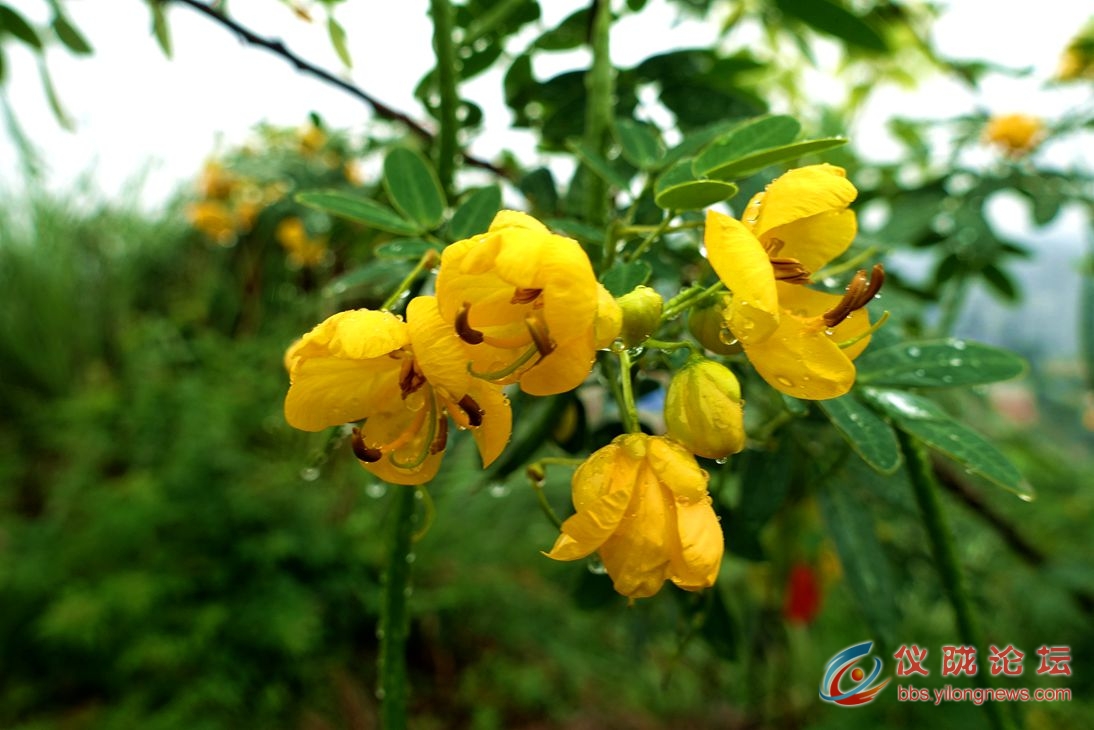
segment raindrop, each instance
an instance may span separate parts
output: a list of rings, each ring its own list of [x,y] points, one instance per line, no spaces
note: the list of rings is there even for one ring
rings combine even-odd
[[[926,373],[925,369],[919,368],[914,371],[914,374],[918,377],[923,377],[927,374]]]
[[[961,340],[953,340],[951,344],[953,348],[958,350],[962,350],[966,349],[967,345],[965,341]]]
[[[317,480],[320,475],[319,469],[312,467],[308,467],[301,470],[300,474],[300,478],[305,481],[311,482]]]
[[[412,552],[405,555],[405,559],[408,564],[414,563],[416,559],[416,554]]]
[[[407,409],[411,411],[418,411],[425,406],[425,399],[424,395],[421,391],[417,391],[408,395],[404,400],[404,403]]]
[[[592,557],[587,561],[586,565],[589,571],[594,574],[599,575],[607,574],[607,570],[602,561],[597,557]]]
[[[953,376],[949,375],[944,375],[941,380],[945,383],[952,383],[954,379]]]
[[[720,465],[725,465],[728,461],[728,457],[723,457],[715,459],[715,462]]]
[[[384,483],[375,482],[368,485],[365,489],[366,495],[374,499],[379,499],[386,495],[387,491],[387,487]]]
[[[789,379],[783,376],[777,376],[776,381],[781,385],[788,387],[793,387],[794,383]]]
[[[385,692],[383,688],[379,688],[375,691],[375,695],[377,699],[382,701],[385,697]]]
[[[835,278],[831,277],[826,277],[821,281],[825,287],[832,288],[836,287],[838,282]]]
[[[829,327],[825,329],[825,334],[829,336],[833,335],[834,333],[834,329]]]
[[[954,367],[962,366],[963,362],[961,358],[953,358],[949,360],[949,364]]]
[[[1035,495],[1029,492],[1022,492],[1017,494],[1017,497],[1024,502],[1033,502],[1035,499]],[[1028,488],[1028,484],[1023,484],[1022,486],[1023,490]]]
[[[375,633],[377,639],[382,641],[383,640],[385,635],[383,629],[381,628],[377,628]]]
[[[488,488],[488,492],[491,497],[497,498],[501,498],[505,497],[509,494],[510,490],[508,486],[504,484],[499,483],[497,484],[493,484]]]
[[[413,588],[410,586],[406,586],[408,587],[405,587],[403,592],[405,597],[409,597],[412,596],[413,592]]]
[[[907,349],[907,354],[911,357],[918,357],[921,355],[921,351],[919,347],[914,346]]]

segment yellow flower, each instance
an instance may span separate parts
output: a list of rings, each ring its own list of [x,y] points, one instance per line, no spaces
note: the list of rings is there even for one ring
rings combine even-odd
[[[363,427],[354,430],[353,450],[364,467],[380,478],[396,484],[420,484],[432,479],[438,470],[447,441],[448,418],[473,433],[485,468],[500,454],[511,434],[511,415],[508,401],[499,388],[468,376],[466,346],[452,334],[450,326],[441,319],[434,297],[417,297],[408,304],[406,322],[388,312],[361,309],[341,312],[324,321],[291,346],[284,357],[291,384],[285,402],[285,416],[291,426],[311,432],[364,419]]]
[[[478,378],[497,383],[519,382],[522,390],[533,395],[548,395],[568,391],[578,386],[590,372],[598,345],[610,335],[611,317],[600,318],[601,330],[597,332],[600,290],[587,255],[576,241],[550,232],[543,224],[522,212],[500,211],[487,232],[452,244],[444,250],[435,290],[442,315],[470,347],[472,370]]]
[[[739,341],[755,368],[769,384],[788,395],[814,400],[838,397],[850,389],[855,379],[853,360],[868,345],[870,324],[863,307],[877,292],[884,280],[882,268],[876,265],[870,277],[860,270],[843,296],[824,293],[806,288],[814,271],[845,252],[856,234],[856,216],[847,207],[858,194],[841,168],[825,164],[790,170],[749,201],[743,222],[710,210],[706,220],[705,243],[710,264],[734,297],[726,310],[726,324]],[[839,344],[851,341],[855,344],[841,348]]]
[[[230,197],[237,183],[237,178],[226,170],[220,163],[211,160],[206,162],[197,186],[202,197],[211,200],[225,200]]]
[[[315,124],[309,124],[297,132],[297,136],[301,153],[305,155],[309,155],[316,152],[326,145],[328,137],[325,131]]]
[[[189,205],[186,210],[187,217],[193,227],[201,233],[222,245],[229,245],[234,241],[236,233],[236,219],[233,213],[225,203],[217,200],[204,200]]]
[[[576,514],[565,521],[561,534],[547,556],[559,560],[577,560],[597,551],[618,592],[632,598],[648,597],[657,593],[666,579],[686,590],[698,590],[711,586],[717,577],[724,549],[723,533],[707,492],[707,475],[684,447],[668,438],[627,433],[593,454],[575,472],[571,487]]]
[[[324,236],[314,238],[309,236],[302,220],[294,216],[283,218],[279,223],[275,231],[275,238],[287,252],[291,261],[297,266],[303,267],[314,266],[322,262],[326,254],[327,248],[327,240]]]
[[[668,436],[678,441],[698,456],[713,459],[720,459],[741,451],[745,444],[742,402],[739,381],[729,369],[713,361],[700,357],[695,357],[673,376],[666,395],[664,413]]]
[[[984,140],[1000,147],[1007,156],[1018,158],[1031,151],[1039,144],[1043,137],[1043,122],[1038,118],[1022,114],[1010,114],[991,118],[984,130]]]

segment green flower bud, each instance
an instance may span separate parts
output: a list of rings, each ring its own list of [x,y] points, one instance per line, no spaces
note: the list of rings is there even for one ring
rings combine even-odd
[[[621,335],[624,342],[627,346],[636,346],[652,335],[658,328],[663,307],[663,298],[653,289],[646,286],[638,286],[632,291],[616,299],[622,311],[623,321]]]
[[[729,369],[711,360],[695,356],[674,376],[667,391],[664,412],[668,435],[681,443],[696,455],[713,459],[719,459],[741,451],[744,447],[743,403],[738,381]]]
[[[708,350],[717,354],[728,355],[738,354],[742,351],[742,347],[727,326],[725,312],[732,298],[731,294],[723,294],[715,299],[713,303],[705,307],[697,307],[692,309],[688,318],[688,326],[691,333],[702,346]]]

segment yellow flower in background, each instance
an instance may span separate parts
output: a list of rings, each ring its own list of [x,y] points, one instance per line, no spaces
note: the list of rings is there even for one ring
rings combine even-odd
[[[1044,126],[1042,121],[1038,118],[1022,114],[1010,114],[991,118],[985,128],[983,137],[986,142],[999,146],[1007,156],[1018,158],[1033,150],[1040,142],[1044,135]]]
[[[310,124],[297,132],[297,137],[299,144],[300,152],[305,155],[313,154],[324,147],[328,140],[328,136],[326,132],[318,126],[314,124]]]
[[[322,262],[327,252],[327,237],[310,237],[302,220],[294,215],[283,219],[279,222],[275,231],[275,238],[287,252],[291,261],[297,266],[303,267],[314,266]]]
[[[229,245],[234,242],[236,235],[236,218],[234,213],[224,202],[217,200],[205,200],[189,204],[186,209],[186,216],[192,226],[204,235],[222,245]]]
[[[711,266],[734,296],[726,311],[726,323],[761,376],[776,389],[795,397],[813,400],[833,398],[846,393],[854,383],[855,369],[852,361],[869,343],[870,322],[864,308],[880,288],[884,278],[880,265],[868,276],[860,270],[843,296],[807,289],[812,273],[842,254],[850,246],[857,229],[854,213],[847,208],[858,194],[841,168],[825,164],[799,168],[783,174],[749,202],[742,222],[715,211],[708,211],[704,241]],[[853,345],[840,348],[840,344],[854,341]]]
[[[306,431],[318,431],[333,426],[364,420],[364,425],[354,431],[353,450],[364,467],[379,478],[395,484],[421,484],[436,476],[447,444],[448,419],[473,433],[485,468],[501,453],[511,433],[511,414],[508,401],[500,389],[468,375],[466,345],[453,335],[450,325],[441,319],[434,297],[417,297],[408,304],[406,321],[386,311],[352,310],[332,315],[291,346],[284,357],[291,384],[285,402],[285,416],[290,425]]]
[[[500,384],[519,382],[521,389],[532,395],[550,395],[574,389],[589,375],[597,348],[609,337],[613,312],[598,316],[601,291],[586,253],[576,241],[550,232],[543,224],[527,214],[511,211],[499,211],[487,232],[452,244],[444,250],[435,290],[443,317],[470,347],[472,372],[481,379]]]
[[[712,586],[717,577],[724,549],[723,533],[707,490],[707,475],[684,447],[668,438],[627,433],[593,454],[575,472],[572,482],[572,496],[576,513],[562,524],[562,533],[547,556],[557,560],[577,560],[597,551],[618,592],[634,599],[656,594],[667,579],[684,590],[698,590]]]
[[[711,459],[720,459],[741,451],[746,443],[743,419],[743,404],[739,383],[735,375],[723,365],[701,357],[694,357],[673,376],[666,394],[664,414],[668,436],[679,442],[696,455]]]
[[[220,163],[211,160],[206,162],[198,182],[198,189],[201,196],[208,200],[225,200],[230,197],[237,183],[237,177],[226,170]]]

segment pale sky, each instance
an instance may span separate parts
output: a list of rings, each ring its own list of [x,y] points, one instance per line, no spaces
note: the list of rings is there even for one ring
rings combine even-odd
[[[153,207],[167,198],[180,182],[191,179],[209,153],[243,141],[259,120],[287,126],[300,125],[312,109],[333,126],[360,129],[369,112],[359,101],[297,72],[281,58],[241,43],[230,33],[186,7],[168,5],[175,55],[166,60],[151,36],[149,14],[142,0],[112,0],[108,3],[79,0],[64,5],[96,50],[92,58],[74,58],[58,47],[50,53],[49,64],[62,100],[76,124],[76,132],[63,131],[52,118],[40,87],[31,54],[8,43],[8,94],[25,129],[44,154],[51,189],[64,190],[88,170],[105,196],[115,195],[142,171],[147,173],[141,202]],[[915,91],[883,89],[852,132],[859,147],[882,159],[896,153],[883,128],[890,115],[945,116],[967,112],[981,106],[997,112],[1022,111],[1049,116],[1081,101],[1084,89],[1043,90],[1040,83],[1054,72],[1062,48],[1090,14],[1081,1],[1041,0],[1035,21],[1025,12],[1004,13],[1019,4],[992,0],[955,0],[935,30],[937,45],[946,56],[989,59],[1014,67],[1033,67],[1031,79],[992,79],[976,97],[954,83],[934,80]],[[432,55],[426,0],[406,0],[400,3],[354,0],[338,6],[337,16],[347,29],[354,68],[350,77],[357,85],[416,118],[425,118],[411,94],[416,81],[431,67]],[[613,31],[613,61],[626,66],[664,49],[711,44],[727,4],[709,22],[679,21],[676,10],[662,0],[653,0],[642,15],[621,21]],[[231,0],[232,14],[261,35],[281,38],[301,56],[334,71],[341,67],[327,40],[320,7],[316,9],[317,23],[303,23],[276,0]],[[528,161],[535,153],[530,135],[508,131],[509,114],[500,101],[500,74],[480,76],[461,91],[484,106],[488,125],[471,149],[488,158],[506,146]],[[6,129],[0,131],[0,189],[17,192],[23,187]],[[542,28],[551,27],[586,2],[579,0],[543,0]],[[536,71],[541,78],[587,62],[582,52],[549,57]],[[43,21],[49,17],[45,0],[8,0],[29,17]],[[1076,148],[1044,151],[1060,164],[1080,154],[1091,167],[1091,152]],[[832,84],[819,73],[809,84],[823,95]]]

